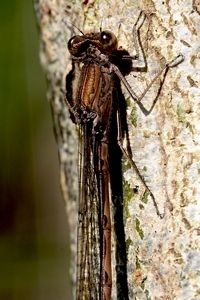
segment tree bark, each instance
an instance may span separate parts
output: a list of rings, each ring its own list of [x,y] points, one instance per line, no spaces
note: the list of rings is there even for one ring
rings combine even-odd
[[[151,197],[144,197],[144,186],[137,176],[124,159],[124,185],[125,189],[124,206],[124,218],[128,258],[128,277],[129,299],[197,299],[200,286],[199,271],[200,261],[199,236],[200,232],[198,199],[200,195],[199,181],[200,159],[200,145],[199,108],[200,96],[199,87],[200,67],[199,63],[200,35],[200,6],[199,1],[169,1],[149,0],[133,1],[129,0],[119,1],[98,1],[36,0],[35,6],[39,27],[41,44],[40,55],[47,79],[48,85],[48,97],[52,110],[55,135],[57,141],[60,164],[61,184],[63,195],[66,202],[67,212],[71,232],[72,260],[74,260],[76,250],[74,228],[76,228],[77,210],[76,206],[78,181],[77,176],[77,135],[74,126],[69,118],[69,113],[64,101],[65,77],[70,69],[70,58],[67,48],[67,42],[71,36],[80,32],[73,25],[84,32],[93,31],[99,31],[100,27],[113,31],[118,38],[119,45],[128,50],[131,55],[134,51],[132,28],[141,10],[148,14],[140,33],[140,39],[147,63],[148,73],[133,72],[127,78],[136,93],[141,94],[150,81],[166,62],[171,60],[181,52],[186,59],[182,63],[168,71],[158,98],[152,111],[146,117],[129,97],[124,89],[128,104],[129,131],[134,160],[148,184],[155,197],[159,210],[163,215],[162,219],[157,216]],[[148,110],[150,109],[160,87],[159,79],[141,101]],[[139,191],[134,194],[133,189]]]

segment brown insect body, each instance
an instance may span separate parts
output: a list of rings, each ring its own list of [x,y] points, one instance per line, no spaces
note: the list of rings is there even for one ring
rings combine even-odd
[[[78,74],[78,84],[76,81],[76,92],[68,91],[66,95],[75,123],[80,124],[82,132],[86,126],[87,133],[83,138],[90,140],[89,148],[90,154],[87,153],[88,159],[91,159],[91,153],[97,163],[94,162],[94,170],[98,188],[99,214],[100,214],[99,223],[100,254],[99,287],[98,298],[94,298],[90,295],[84,296],[83,286],[77,290],[77,299],[94,299],[107,300],[111,299],[112,278],[111,267],[111,228],[110,205],[110,196],[109,190],[110,186],[108,154],[109,150],[109,134],[110,124],[113,112],[113,100],[114,77],[117,77],[110,69],[110,65],[109,56],[115,51],[115,56],[117,49],[117,38],[110,32],[106,31],[104,32],[96,33],[80,36],[76,36],[70,39],[68,43],[68,48],[72,56],[72,60]],[[87,278],[81,278],[80,275],[85,276],[85,272],[78,271],[79,273],[77,280],[85,282]],[[86,267],[87,266],[80,265],[77,269]],[[70,98],[73,93],[75,98]],[[65,80],[68,82],[68,78]]]
[[[120,299],[128,299],[127,275],[121,275],[126,272],[126,250],[122,252],[118,244],[123,243],[125,249],[125,236],[123,242],[124,229],[120,228],[118,237],[116,231],[117,223],[123,223],[123,215],[122,211],[123,203],[122,181],[121,174],[118,179],[114,170],[121,172],[116,166],[116,157],[121,162],[121,154],[125,155],[151,197],[155,206],[157,214],[161,217],[154,197],[132,158],[129,142],[125,100],[121,90],[120,82],[122,82],[133,100],[137,103],[145,115],[149,115],[155,103],[148,112],[140,101],[158,78],[171,67],[175,66],[183,60],[183,56],[179,55],[169,63],[164,66],[147,87],[140,97],[136,95],[124,77],[132,71],[132,61],[137,70],[146,70],[146,63],[137,34],[146,17],[142,11],[133,29],[133,35],[136,51],[136,57],[131,57],[127,51],[117,48],[117,40],[114,34],[108,30],[97,33],[90,33],[72,37],[67,44],[72,60],[72,69],[66,77],[66,101],[73,121],[80,126],[80,152],[79,161],[80,167],[79,182],[79,216],[77,258],[77,277],[76,300],[110,300],[112,289],[111,254],[111,245],[110,186],[112,191],[112,203],[120,202],[118,211],[114,212],[114,221],[116,244],[116,253],[119,252],[118,263],[116,267],[116,275],[119,268],[117,279],[118,290],[123,292],[116,297]],[[125,136],[127,140],[127,149],[123,147],[122,141]],[[111,156],[111,147],[116,148]]]

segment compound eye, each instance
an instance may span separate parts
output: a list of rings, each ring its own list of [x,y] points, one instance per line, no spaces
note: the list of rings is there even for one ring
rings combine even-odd
[[[104,44],[111,44],[112,43],[113,35],[113,34],[107,31],[103,31],[102,33],[101,31],[101,42]]]
[[[109,52],[117,49],[117,39],[116,37],[112,32],[108,31],[102,31],[100,37],[102,46],[104,50]]]
[[[68,42],[68,49],[71,55],[75,56],[79,56],[85,53],[90,45],[90,40],[83,36],[73,36]]]
[[[67,45],[68,45],[68,49],[70,50],[74,47],[76,36],[72,36],[74,37],[70,38]]]

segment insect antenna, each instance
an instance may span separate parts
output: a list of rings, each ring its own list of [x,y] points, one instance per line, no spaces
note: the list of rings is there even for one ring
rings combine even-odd
[[[82,35],[85,35],[81,29],[77,27],[74,23],[66,21],[65,20],[65,24],[67,24],[67,25],[77,29]]]
[[[99,31],[100,31],[101,34],[102,31],[102,29],[103,25],[102,27],[103,21],[103,19],[101,19]]]
[[[70,23],[73,27],[77,29],[82,35],[85,35],[82,30],[78,28],[75,24],[71,23]]]

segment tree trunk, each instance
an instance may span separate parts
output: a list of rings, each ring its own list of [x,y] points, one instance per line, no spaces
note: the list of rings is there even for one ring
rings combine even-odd
[[[77,135],[74,125],[69,118],[69,113],[64,101],[65,77],[71,67],[70,58],[67,48],[67,42],[72,35],[79,34],[79,29],[84,32],[97,31],[101,28],[110,30],[117,36],[120,46],[128,50],[130,54],[134,54],[132,28],[141,10],[146,13],[147,17],[140,31],[140,39],[148,68],[148,73],[132,72],[127,79],[137,95],[141,94],[151,80],[166,62],[170,61],[180,53],[185,56],[185,60],[177,66],[169,70],[165,77],[161,77],[152,87],[142,100],[144,106],[149,110],[157,97],[155,105],[148,115],[144,114],[124,90],[128,105],[128,111],[129,132],[134,160],[155,197],[159,211],[163,214],[163,218],[158,217],[151,197],[144,197],[144,188],[143,184],[124,159],[124,184],[125,188],[124,203],[124,219],[128,259],[128,277],[129,299],[197,299],[199,294],[199,238],[200,233],[198,199],[200,192],[199,188],[200,152],[199,138],[200,134],[199,119],[199,102],[200,96],[198,84],[200,74],[199,59],[200,5],[198,0],[189,1],[166,1],[150,0],[132,1],[128,0],[122,1],[98,1],[36,0],[35,8],[39,25],[41,42],[40,57],[48,81],[48,99],[51,106],[60,163],[61,185],[63,194],[66,204],[69,223],[71,230],[72,260],[74,261],[76,246],[76,236],[74,232],[77,220],[77,209],[76,205],[78,181],[77,176]],[[164,83],[161,90],[159,90],[163,79]]]

